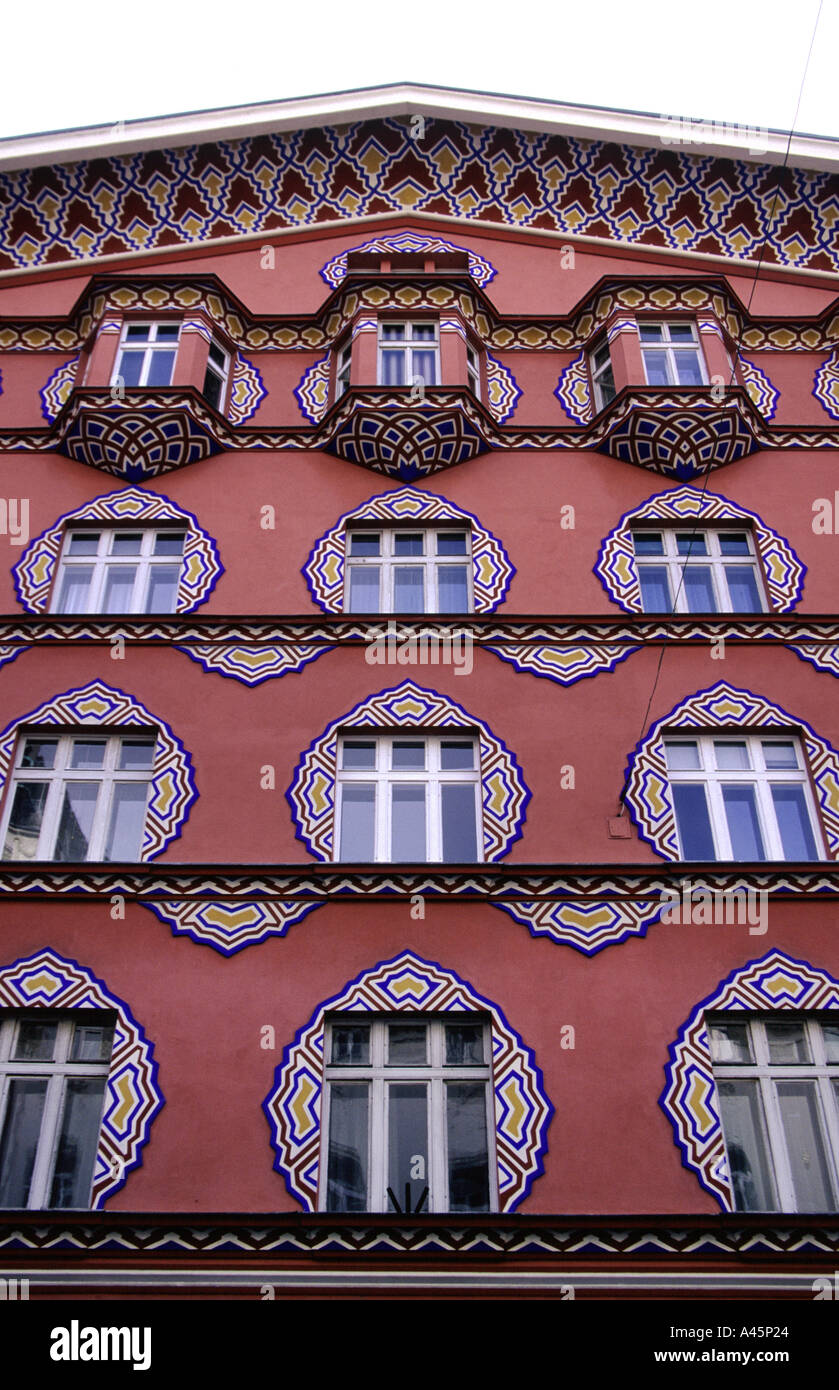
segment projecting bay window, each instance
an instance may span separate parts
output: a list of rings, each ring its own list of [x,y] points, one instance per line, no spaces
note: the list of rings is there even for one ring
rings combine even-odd
[[[481,858],[479,756],[476,738],[465,736],[369,736],[362,731],[346,733],[339,741],[339,764],[337,794],[338,860],[359,862],[475,862]]]
[[[52,611],[59,613],[173,613],[176,609],[186,532],[172,529],[148,529],[133,531],[117,529],[70,529],[65,536],[54,592]]]
[[[151,730],[139,730],[132,736],[99,737],[89,732],[57,735],[52,730],[30,732],[19,739],[2,824],[3,860],[92,861],[138,861],[140,853],[156,742]]]
[[[451,1013],[442,1018],[403,1014],[372,1020],[368,1016],[338,1015],[327,1023],[320,1209],[337,1212],[475,1212],[497,1210],[491,1075],[491,1041],[489,1023],[479,1015]]]
[[[649,613],[712,613],[721,612],[758,613],[766,610],[760,566],[750,532],[740,530],[654,530],[645,528],[632,531],[632,538],[644,610]]]
[[[706,735],[688,737],[666,736],[664,745],[682,859],[746,861],[785,860],[814,860],[823,857],[822,838],[804,755],[798,739],[768,734],[735,737]]]
[[[786,1013],[762,1019],[731,1011],[707,1020],[716,1089],[736,1210],[741,1211],[832,1212],[839,1210],[839,1024],[828,1016],[810,1017]]]
[[[440,379],[438,326],[436,321],[404,322],[381,320],[379,324],[379,365],[378,380],[380,385],[413,387],[420,384],[424,387],[437,385]]]
[[[651,386],[671,386],[675,385],[699,387],[706,384],[707,377],[696,325],[689,320],[666,322],[639,320],[638,331],[647,384]]]
[[[126,322],[123,326],[112,384],[133,387],[141,386],[156,387],[170,386],[172,379],[180,332],[180,324],[171,322],[157,323]]]
[[[353,529],[346,534],[346,611],[353,613],[465,613],[472,611],[471,572],[471,533],[467,530],[426,530],[418,531]]]
[[[70,1017],[43,1012],[5,1017],[0,1024],[0,1209],[89,1208],[114,1032],[113,1015],[83,1008]]]

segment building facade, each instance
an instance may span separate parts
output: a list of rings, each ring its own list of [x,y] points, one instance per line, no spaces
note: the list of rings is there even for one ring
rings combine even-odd
[[[699,150],[660,121],[419,89],[384,91],[0,144],[0,586],[0,841],[0,1243],[3,1267],[49,1294],[268,1298],[311,1295],[808,1296],[839,1246],[839,878],[839,619],[836,614],[839,400],[836,145],[768,136],[758,156],[724,133]]]

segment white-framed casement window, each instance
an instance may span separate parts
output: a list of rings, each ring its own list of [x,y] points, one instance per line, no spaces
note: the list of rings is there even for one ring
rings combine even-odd
[[[604,338],[593,348],[589,356],[589,360],[596,411],[600,411],[615,398],[616,390],[608,339]]]
[[[437,385],[440,381],[438,324],[434,319],[415,322],[384,319],[379,322],[379,347],[378,383],[385,386],[413,386],[421,383],[423,387]]]
[[[349,529],[346,536],[345,612],[354,613],[469,613],[473,607],[471,549],[471,530],[445,527],[410,531],[399,528],[365,528]]]
[[[467,370],[467,383],[470,389],[477,399],[481,400],[481,386],[480,357],[478,352],[471,344],[467,343],[466,348]]]
[[[760,1018],[734,1010],[706,1019],[719,1107],[735,1203],[737,1211],[832,1212],[839,1210],[839,1024],[825,1015],[786,1014]]]
[[[637,323],[647,384],[653,386],[701,386],[707,383],[707,373],[695,323],[686,319],[670,322],[642,320]]]
[[[785,860],[804,861],[824,858],[822,837],[804,753],[798,738],[768,733],[749,735],[665,735],[664,745],[682,859],[745,861]]]
[[[123,528],[69,528],[65,534],[53,594],[51,611],[57,613],[173,613],[176,609],[186,531],[168,527],[131,530]]]
[[[3,860],[87,861],[138,861],[140,852],[156,742],[154,731],[147,728],[111,736],[98,735],[93,731],[57,732],[49,728],[19,735],[2,822]]]
[[[480,776],[478,739],[466,732],[449,735],[398,734],[371,735],[362,730],[348,731],[339,739],[337,785],[337,858],[342,861],[367,862],[478,862],[481,858]]]
[[[338,350],[336,364],[335,400],[339,399],[349,388],[351,384],[352,350],[352,340],[348,339]]]
[[[716,612],[759,613],[767,610],[762,577],[762,568],[756,554],[753,537],[748,530],[710,530],[645,529],[631,531],[644,611],[648,613],[701,613]]]
[[[142,386],[157,387],[167,386],[171,384],[181,325],[176,322],[127,322],[123,325],[112,383],[130,387]]]
[[[0,1209],[89,1208],[114,1032],[114,1015],[90,1008],[62,1014],[42,1010],[27,1014],[3,1012],[0,1023]]]
[[[340,1212],[474,1212],[498,1210],[491,1075],[491,1037],[489,1021],[477,1014],[448,1013],[443,1017],[403,1014],[374,1018],[340,1014],[327,1021],[325,1041],[325,1091],[322,1136],[320,1210]]]
[[[209,404],[218,411],[222,413],[224,407],[229,373],[230,357],[216,342],[210,342],[208,358],[202,390],[202,394]]]

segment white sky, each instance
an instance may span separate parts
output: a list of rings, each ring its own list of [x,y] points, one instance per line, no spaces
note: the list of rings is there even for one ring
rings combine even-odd
[[[206,0],[145,0],[129,6],[114,0],[46,0],[41,5],[5,5],[0,37],[4,62],[0,98],[0,137],[407,81],[782,129],[791,125],[820,0],[614,0],[348,0]],[[838,137],[839,0],[824,0],[796,131]]]

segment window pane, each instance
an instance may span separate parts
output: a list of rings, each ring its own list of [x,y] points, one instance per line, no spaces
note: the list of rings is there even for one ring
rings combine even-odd
[[[699,386],[703,384],[702,372],[697,352],[692,350],[677,349],[673,352],[678,384],[692,386]]]
[[[33,858],[37,855],[38,844],[49,784],[42,782],[19,782],[15,785],[14,796],[3,852],[3,859]]]
[[[113,535],[110,553],[114,556],[135,556],[141,554],[143,534],[137,533],[118,532]]]
[[[152,768],[156,745],[154,741],[139,742],[135,743],[124,741],[121,746],[118,766],[120,770],[145,770]]]
[[[718,769],[730,770],[747,769],[751,766],[746,743],[737,741],[715,741],[714,745],[716,765]]]
[[[804,1026],[802,1022],[784,1023],[767,1022],[765,1026],[769,1050],[770,1061],[775,1064],[785,1065],[811,1062],[811,1056]]]
[[[812,860],[818,858],[816,844],[811,825],[804,789],[801,785],[777,784],[770,787],[782,843],[784,858],[790,860]]]
[[[687,600],[689,612],[717,612],[717,606],[713,586],[710,567],[689,565],[683,570],[682,581]]]
[[[714,860],[716,856],[707,805],[704,785],[677,783],[671,786],[671,790],[682,849],[682,858],[692,860]]]
[[[720,553],[725,556],[747,555],[752,554],[747,533],[733,533],[720,532],[718,538]]]
[[[706,537],[702,532],[692,533],[678,533],[676,539],[678,556],[699,557],[707,555]]]
[[[478,857],[475,805],[475,788],[473,784],[446,783],[441,786],[443,862],[475,862]]]
[[[396,613],[420,613],[425,610],[424,589],[424,570],[420,567],[399,567],[394,568],[394,587],[393,608]]]
[[[762,611],[760,596],[756,575],[752,566],[726,566],[725,570],[732,610],[736,612],[758,612]]]
[[[117,376],[121,377],[127,387],[137,386],[140,382],[145,355],[143,351],[126,351],[122,352],[118,363]]]
[[[205,374],[202,393],[206,401],[214,408],[219,410],[224,383],[223,379],[215,370],[208,366]]]
[[[57,1024],[48,1022],[42,1023],[24,1019],[19,1025],[13,1059],[19,1061],[48,1061],[53,1060],[57,1030]]]
[[[668,768],[672,770],[692,770],[702,767],[698,744],[694,742],[666,741],[665,746],[666,759]]]
[[[379,586],[380,571],[378,566],[369,566],[365,567],[351,566],[349,570],[350,584],[349,613],[378,613],[380,609]]]
[[[381,323],[381,336],[383,341],[404,341],[406,337],[406,325],[401,323]]]
[[[664,335],[663,325],[656,323],[638,323],[638,330],[641,342],[659,342],[663,341]]]
[[[332,1042],[331,1049],[331,1063],[341,1065],[362,1065],[370,1062],[370,1026],[365,1024],[333,1024],[331,1031]]]
[[[168,386],[171,382],[172,372],[175,359],[175,351],[153,351],[150,355],[150,361],[147,380],[147,384],[152,387],[159,386]]]
[[[388,1064],[392,1066],[397,1065],[425,1065],[427,1061],[427,1030],[425,1024],[399,1024],[388,1024]]]
[[[51,740],[27,739],[25,745],[20,767],[27,768],[41,768],[50,769],[54,767],[55,757],[58,745],[57,741]]]
[[[471,741],[447,740],[441,744],[441,770],[458,770],[474,768],[474,746]]]
[[[446,1088],[446,1105],[448,1148],[449,1210],[454,1212],[489,1210],[489,1172],[486,1115],[486,1089],[483,1083],[447,1083]]]
[[[816,1083],[792,1080],[777,1082],[779,1105],[786,1141],[796,1199],[796,1209],[800,1212],[815,1212],[833,1210],[835,1205],[829,1179],[816,1093]]]
[[[389,386],[405,385],[405,356],[402,350],[394,351],[386,350],[381,353],[382,361],[382,384]]]
[[[839,1025],[825,1024],[822,1028],[827,1059],[828,1063],[839,1063]]]
[[[745,1081],[725,1081],[718,1084],[718,1095],[736,1211],[773,1211],[777,1209],[772,1189],[766,1153],[762,1109],[756,1083]]]
[[[47,1087],[47,1079],[13,1078],[8,1083],[8,1099],[0,1153],[0,1208],[26,1208],[36,1154]]]
[[[150,568],[148,590],[145,607],[146,613],[170,613],[176,610],[178,588],[180,573],[179,567],[154,565]]]
[[[427,1098],[425,1085],[392,1083],[388,1087],[389,1133],[388,1156],[388,1184],[400,1208],[405,1209],[406,1199],[412,1212],[418,1208],[428,1185],[427,1140]],[[426,1197],[422,1202],[422,1209],[428,1210]],[[393,1201],[389,1198],[388,1210],[393,1210]],[[422,1174],[412,1178],[412,1173]]]
[[[735,1023],[712,1023],[708,1028],[711,1056],[715,1063],[749,1063],[753,1061],[747,1024]]]
[[[102,604],[102,612],[107,613],[125,613],[130,610],[136,572],[135,566],[121,566],[115,567],[108,567]]]
[[[638,568],[643,608],[644,612],[651,613],[672,611],[672,605],[667,570],[665,566],[657,567],[643,565]]]
[[[754,787],[750,785],[728,785],[721,788],[731,842],[732,858],[739,860],[763,860],[765,855],[758,817]]]
[[[350,537],[350,544],[349,555],[354,556],[380,556],[380,536],[375,533],[353,533]]]
[[[177,342],[180,329],[180,324],[168,324],[164,323],[153,326],[155,330],[154,336],[156,341],[160,342],[167,341],[173,341]]]
[[[669,384],[666,353],[654,351],[646,351],[642,353],[645,369],[647,384],[655,386],[665,386]]]
[[[412,364],[411,371],[412,382],[414,377],[420,377],[425,385],[436,385],[436,349],[414,349],[411,353]]]
[[[94,1078],[73,1078],[66,1081],[65,1101],[49,1206],[57,1208],[88,1207],[94,1164],[98,1144],[106,1077]]]
[[[173,556],[182,554],[185,541],[185,533],[160,533],[155,536],[153,552],[155,556]]]
[[[70,1057],[71,1061],[90,1062],[106,1062],[110,1060],[113,1043],[114,1029],[113,1025],[98,1025],[76,1024],[73,1030],[73,1039]]]
[[[372,861],[374,857],[375,833],[375,786],[370,784],[348,784],[343,787],[341,818],[341,844],[340,855],[343,860],[358,861]]]
[[[330,1112],[327,1184],[327,1211],[366,1211],[368,1206],[368,1131],[369,1087],[365,1084],[334,1084],[330,1085]]]
[[[57,612],[70,614],[87,612],[89,608],[89,592],[93,571],[92,567],[74,565],[65,569],[62,581],[57,608]]]
[[[98,793],[100,784],[91,782],[67,782],[64,788],[64,796],[54,856],[57,861],[74,861],[86,859]]]
[[[144,782],[116,783],[114,789],[104,853],[105,861],[123,861],[139,859],[143,835],[148,787]]]
[[[394,537],[394,556],[420,556],[424,554],[424,537],[422,533],[417,534],[397,533]]]
[[[763,741],[761,746],[766,767],[771,769],[790,768],[799,768],[795,744],[790,742]]]
[[[661,555],[665,553],[662,533],[643,531],[632,533],[632,537],[635,554],[639,556],[656,555]]]
[[[426,790],[423,784],[392,785],[392,834],[391,857],[394,861],[424,861],[427,856],[425,796]]]
[[[410,335],[413,341],[435,341],[436,337],[436,328],[434,324],[430,323],[422,324],[412,324]]]
[[[376,744],[372,741],[345,740],[343,744],[342,753],[342,768],[348,770],[374,768],[376,764]]]
[[[103,767],[105,751],[105,741],[73,740],[70,764],[71,769],[99,769]]]
[[[480,1024],[447,1024],[445,1028],[446,1054],[445,1059],[447,1065],[479,1065],[484,1063],[484,1027]]]
[[[466,613],[469,607],[468,574],[467,566],[437,566],[438,600],[438,612],[443,613]]]
[[[458,533],[438,533],[436,539],[436,554],[441,555],[467,555],[466,532]]]
[[[100,533],[86,532],[72,533],[67,553],[71,556],[84,556],[97,555],[100,537]]]
[[[150,324],[133,324],[126,327],[125,334],[126,341],[140,341],[145,342],[149,341],[153,334],[154,325]]]
[[[667,326],[668,335],[672,341],[695,341],[693,325],[689,323],[672,323]]]
[[[394,742],[392,746],[392,768],[397,769],[412,769],[421,770],[425,768],[425,744],[423,740],[418,742]]]

